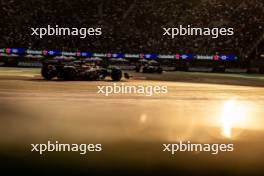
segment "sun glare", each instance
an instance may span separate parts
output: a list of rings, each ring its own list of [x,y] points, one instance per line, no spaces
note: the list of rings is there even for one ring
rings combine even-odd
[[[224,102],[222,109],[221,119],[222,123],[222,135],[227,138],[231,138],[232,136],[232,130],[234,127],[243,128],[245,122],[246,112],[247,107],[240,103],[238,103],[235,99],[231,99]]]

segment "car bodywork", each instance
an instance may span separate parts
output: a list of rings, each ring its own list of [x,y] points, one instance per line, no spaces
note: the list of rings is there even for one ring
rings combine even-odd
[[[66,62],[58,60],[49,60],[42,62],[42,64],[41,74],[46,80],[50,80],[55,78],[63,80],[88,80],[90,81],[103,80],[108,76],[110,76],[113,81],[119,81],[123,78],[122,71],[117,67],[103,67],[90,62],[82,61],[79,60],[75,61]],[[126,73],[124,74],[125,78],[129,78],[128,74]]]
[[[157,73],[162,74],[163,70],[159,63],[157,61],[151,60],[153,61],[144,61],[140,63],[137,65],[135,70],[137,71],[135,72],[150,73]]]

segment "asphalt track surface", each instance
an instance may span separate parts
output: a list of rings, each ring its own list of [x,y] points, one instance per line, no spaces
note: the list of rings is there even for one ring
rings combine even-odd
[[[119,175],[263,175],[264,151],[264,87],[264,80],[262,75],[217,74],[173,72],[160,75],[139,74],[131,73],[134,77],[129,80],[121,80],[126,85],[168,85],[168,93],[164,95],[154,95],[150,97],[136,94],[111,95],[107,97],[101,94],[97,94],[97,85],[114,85],[110,80],[90,82],[84,81],[44,81],[39,74],[39,69],[7,68],[0,68],[0,145],[1,171],[7,175],[57,175],[62,174]],[[48,140],[64,143],[101,143],[104,151],[97,153],[89,153],[83,156],[73,152],[58,153],[52,152],[41,155],[30,152],[32,143],[47,143]],[[162,143],[176,143],[181,140],[196,143],[234,143],[234,152],[224,152],[214,155],[204,152],[180,152],[175,155],[163,151]]]

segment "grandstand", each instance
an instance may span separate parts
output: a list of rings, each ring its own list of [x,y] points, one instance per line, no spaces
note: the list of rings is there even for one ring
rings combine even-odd
[[[189,53],[205,55],[233,54],[239,57],[242,63],[237,63],[234,67],[244,68],[253,65],[252,60],[259,59],[259,53],[264,53],[263,48],[264,31],[264,2],[261,0],[245,0],[241,1],[231,0],[192,0],[188,1],[172,0],[153,1],[149,0],[129,0],[125,1],[119,0],[112,1],[100,0],[96,1],[90,0],[55,0],[57,1],[47,0],[11,1],[3,0],[1,4],[1,38],[0,48],[13,47],[27,48],[40,50],[45,49],[54,49],[70,51],[75,51],[79,50],[100,53],[116,52],[127,53],[151,53],[166,54]],[[104,35],[82,39],[70,36],[56,37],[47,37],[40,39],[35,36],[31,36],[29,27],[37,27],[46,26],[47,24],[74,27],[102,27]],[[203,36],[183,37],[178,37],[173,40],[162,36],[162,27],[170,27],[190,24],[196,27],[233,27],[235,30],[235,35],[222,37],[215,39]],[[209,64],[203,62],[202,68]],[[190,63],[192,64],[200,66],[199,63]]]

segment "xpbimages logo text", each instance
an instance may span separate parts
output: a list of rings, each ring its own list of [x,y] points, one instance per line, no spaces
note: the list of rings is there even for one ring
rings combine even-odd
[[[48,25],[45,27],[41,27],[35,28],[31,27],[31,36],[36,36],[40,38],[42,38],[45,36],[77,36],[83,39],[84,38],[85,38],[88,36],[98,36],[102,35],[102,28],[98,27],[97,28],[89,27],[91,28],[84,27],[80,28],[74,27],[71,28],[67,27],[61,27],[57,25],[54,26]]]
[[[233,152],[234,150],[234,144],[207,144],[191,143],[191,141],[185,141],[187,142],[181,141],[179,143],[169,144],[163,144],[163,152],[167,152],[171,154],[171,155],[175,155],[179,152],[206,152],[211,154],[214,155],[220,154],[222,152]]]
[[[103,144],[67,144],[59,143],[59,141],[51,142],[53,141],[48,141],[47,143],[37,144],[31,144],[31,152],[36,152],[40,154],[41,155],[45,153],[52,152],[77,152],[82,155],[88,154],[86,153],[88,152],[100,152],[103,150],[102,145]]]
[[[211,28],[207,27],[203,28],[199,27],[193,27],[190,25],[185,26],[181,25],[177,26],[179,27],[171,27],[167,28],[163,27],[163,32],[164,30],[163,36],[168,36],[172,39],[173,39],[177,36],[210,36],[214,39],[218,38],[220,36],[233,36],[235,32],[234,28],[228,27],[230,28],[221,27],[223,28],[214,27],[216,28]]]
[[[113,85],[109,85],[105,86],[104,85],[100,86],[97,86],[98,90],[97,92],[98,94],[102,94],[106,96],[108,96],[112,94],[135,94],[144,95],[150,97],[150,96],[167,94],[168,92],[168,86],[161,85],[163,86],[155,85],[127,85],[123,83],[119,84],[114,83]]]

